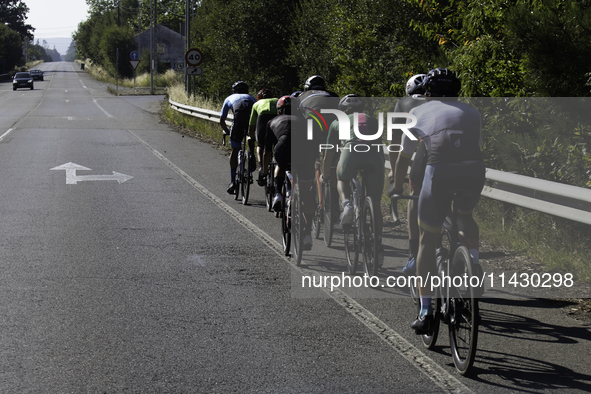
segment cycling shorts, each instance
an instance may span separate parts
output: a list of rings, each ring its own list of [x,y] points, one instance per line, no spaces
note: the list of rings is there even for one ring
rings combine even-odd
[[[274,152],[275,159],[279,167],[280,168],[285,169],[290,168],[291,160],[291,141],[288,135],[283,135],[279,139],[275,145]]]
[[[460,189],[468,190],[472,195],[457,202],[459,214],[469,214],[476,207],[485,183],[485,164],[481,161],[472,161],[452,164],[442,163],[426,166],[424,179],[419,197],[418,210],[418,220],[420,227],[429,232],[439,232],[451,206],[451,196],[450,191]]]
[[[273,145],[268,146],[267,139],[267,123],[272,119],[278,115],[272,114],[260,114],[257,119],[256,128],[256,140],[259,147],[264,147],[264,150],[272,150]]]
[[[383,193],[384,183],[384,167],[385,157],[383,153],[375,152],[357,152],[353,150],[343,149],[337,166],[337,176],[339,180],[348,182],[357,175],[359,171],[364,171],[364,183],[366,187],[367,195],[372,197],[373,201],[381,201],[381,197]]]

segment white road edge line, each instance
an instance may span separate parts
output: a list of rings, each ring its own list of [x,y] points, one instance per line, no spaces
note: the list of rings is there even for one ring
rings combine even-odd
[[[94,104],[107,116],[111,118],[114,118],[114,116],[113,116],[104,109],[98,104],[97,99],[93,99]]]
[[[0,136],[0,141],[1,141],[9,134],[13,131],[13,128],[9,128],[11,129],[8,129],[5,133]]]
[[[430,379],[441,389],[447,393],[474,393],[469,388],[418,349],[359,303],[340,290],[331,292],[324,288],[325,293],[361,322],[381,339]],[[282,253],[282,245],[263,231],[241,214],[212,193],[132,131],[127,130],[146,148],[165,164],[206,197],[251,232],[294,269],[305,275],[316,275],[315,272],[298,267]]]

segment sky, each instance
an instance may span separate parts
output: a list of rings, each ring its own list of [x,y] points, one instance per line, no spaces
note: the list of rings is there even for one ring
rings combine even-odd
[[[85,0],[21,0],[29,7],[26,23],[32,25],[35,29],[34,33],[35,39],[62,38],[71,38],[72,34],[77,28],[79,23],[87,19],[87,15],[88,7]]]

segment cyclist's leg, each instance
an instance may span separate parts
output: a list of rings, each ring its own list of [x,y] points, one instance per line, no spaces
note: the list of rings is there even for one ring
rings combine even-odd
[[[421,301],[421,309],[418,317],[413,323],[411,327],[419,334],[427,333],[431,331],[433,320],[433,311],[431,305],[432,297],[434,293],[430,283],[426,282],[427,277],[432,278],[437,275],[436,262],[436,249],[439,237],[441,227],[448,210],[438,209],[438,207],[449,206],[449,198],[445,202],[446,194],[437,194],[435,190],[440,190],[433,185],[438,183],[434,166],[427,166],[418,203],[419,245],[417,257],[417,271],[422,280],[419,290]]]
[[[408,222],[409,242],[409,258],[407,264],[403,270],[404,273],[413,274],[416,270],[416,258],[418,254],[419,240],[418,211],[418,201],[410,199],[408,203],[407,218]],[[412,164],[409,176],[409,184],[411,191],[411,195],[416,196],[420,195],[424,177],[427,159],[426,148],[425,143],[421,141],[418,148],[415,158]]]
[[[289,168],[291,161],[291,147],[289,141],[289,137],[286,136],[279,139],[276,144],[274,149],[274,153],[277,164],[275,168],[274,186],[275,186],[276,195],[273,200],[273,208],[277,213],[281,207],[282,197],[280,191],[285,179],[285,171]]]
[[[354,159],[355,155],[348,150],[341,151],[336,170],[336,177],[338,178],[337,187],[343,211],[341,215],[341,225],[351,224],[354,219],[354,210],[352,204],[350,192],[351,192],[350,181],[357,175],[358,169]]]

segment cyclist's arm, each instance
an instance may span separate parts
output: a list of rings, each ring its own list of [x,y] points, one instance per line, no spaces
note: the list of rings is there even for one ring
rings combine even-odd
[[[417,145],[417,141],[411,140],[405,134],[401,141],[402,149],[398,156],[394,170],[394,184],[393,189],[395,194],[401,194],[408,169],[411,162],[412,155]]]
[[[230,134],[230,131],[226,123],[226,117],[221,117],[219,123],[221,127],[225,134]]]

